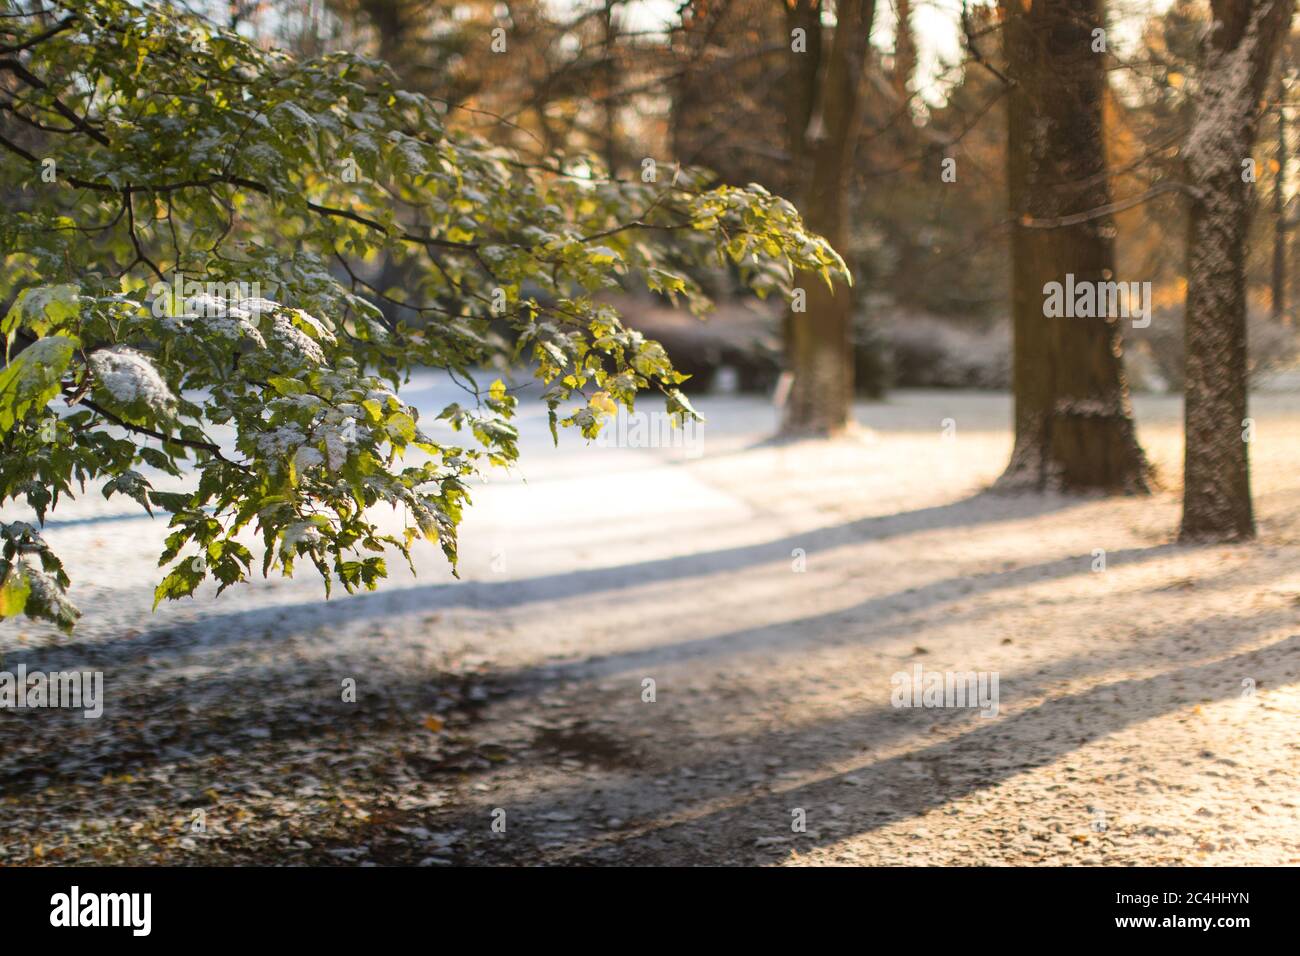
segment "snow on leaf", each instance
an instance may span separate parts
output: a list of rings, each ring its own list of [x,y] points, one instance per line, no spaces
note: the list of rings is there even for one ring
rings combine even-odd
[[[232,341],[247,338],[262,348],[266,348],[266,342],[255,323],[256,312],[247,308],[243,302],[236,307],[219,297],[204,295],[187,300],[185,311],[179,318],[188,325],[197,326],[217,337]]]
[[[306,442],[306,435],[300,430],[292,426],[281,426],[257,436],[255,443],[258,451],[265,457],[270,458],[283,457]]]
[[[51,327],[57,326],[78,313],[78,301],[79,287],[71,284],[61,284],[24,289],[16,298],[0,325],[0,329],[11,342],[18,326],[24,326],[38,336],[44,335]]]
[[[289,314],[297,327],[305,329],[309,335],[314,338],[332,345],[337,343],[335,336],[323,321],[300,309],[292,309]]]
[[[54,623],[66,633],[70,632],[77,619],[81,616],[81,611],[69,601],[63,588],[52,576],[25,562],[18,562],[18,573],[26,580],[29,590],[26,596],[24,612],[30,618],[47,620]]]
[[[279,548],[279,553],[282,559],[297,552],[300,546],[310,549],[319,545],[321,541],[319,529],[313,521],[297,521],[287,526],[282,533]]]
[[[296,326],[288,316],[277,312],[272,318],[271,335],[276,342],[298,358],[315,365],[325,365],[325,356],[318,344],[308,335]]]
[[[167,412],[175,403],[175,397],[154,366],[151,360],[141,353],[123,345],[93,352],[89,358],[91,369],[98,384],[122,407],[143,406],[156,413]]]
[[[75,345],[72,339],[62,336],[52,336],[41,339],[29,346],[0,371],[0,431],[8,431],[30,408],[46,405],[59,391],[62,376],[69,364]]]

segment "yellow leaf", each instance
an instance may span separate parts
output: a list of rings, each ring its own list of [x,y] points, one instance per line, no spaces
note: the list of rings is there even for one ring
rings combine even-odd
[[[617,406],[606,391],[600,391],[593,394],[589,399],[589,406],[594,409],[602,413],[613,416],[617,414]]]
[[[436,733],[442,730],[444,723],[441,719],[433,715],[425,716],[423,723],[425,728],[432,732]]]

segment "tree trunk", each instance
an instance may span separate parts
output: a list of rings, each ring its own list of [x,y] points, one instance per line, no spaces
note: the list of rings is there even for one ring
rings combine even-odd
[[[792,39],[796,28],[803,31],[804,52],[791,51],[789,55],[790,66],[784,81],[786,145],[790,166],[795,173],[785,185],[788,197],[796,203],[802,203],[807,196],[800,192],[807,188],[806,176],[799,174],[805,170],[808,129],[816,106],[822,55],[821,0],[792,0],[785,5],[787,33]]]
[[[603,127],[602,131],[604,160],[610,177],[617,178],[619,172],[618,127],[617,121],[619,106],[618,98],[615,94],[619,80],[619,69],[616,55],[617,51],[618,29],[614,15],[614,0],[606,0],[602,18],[605,63],[602,71],[603,79],[602,86],[603,107],[602,111]]]
[[[1096,211],[1111,202],[1105,150],[1104,108],[1107,89],[1104,54],[1093,51],[1093,30],[1105,25],[1101,0],[1002,0],[1004,49],[1012,84],[1008,105],[1008,174],[1012,235],[1013,376],[1015,405],[1015,446],[998,487],[1135,493],[1149,490],[1150,468],[1138,443],[1121,359],[1122,345],[1118,316],[1047,318],[1045,300],[1048,283],[1065,283],[1069,273],[1077,283],[1116,281],[1113,219]]]
[[[1277,170],[1274,176],[1273,193],[1274,242],[1271,299],[1272,316],[1275,321],[1285,322],[1288,276],[1288,239],[1289,227],[1286,221],[1285,183],[1288,158],[1287,133],[1287,121],[1285,107],[1286,91],[1284,81],[1286,64],[1284,59],[1278,72],[1276,115],[1276,156]]]
[[[895,43],[894,66],[891,78],[892,85],[900,103],[906,103],[911,95],[911,86],[917,65],[917,53],[911,15],[911,0],[896,0],[895,9]]]
[[[821,0],[792,0],[784,5],[787,34],[791,39],[792,48],[789,54],[789,67],[784,80],[784,124],[788,174],[782,180],[783,194],[800,209],[805,208],[807,181],[807,132],[816,105],[822,53]],[[782,318],[782,338],[787,368],[794,368],[794,322],[797,316],[788,308]],[[803,52],[798,52],[793,47],[796,30],[802,30]]]
[[[1246,436],[1247,386],[1245,247],[1250,217],[1250,176],[1245,173],[1257,132],[1261,102],[1280,40],[1289,27],[1295,0],[1212,0],[1214,27],[1207,40],[1194,119],[1184,153],[1188,181],[1196,192],[1189,215],[1186,319],[1185,432],[1184,505],[1181,530],[1183,540],[1232,540],[1251,537],[1255,534]]]
[[[875,0],[842,0],[837,8],[837,24],[811,117],[802,132],[805,178],[800,194],[805,222],[811,230],[822,235],[843,255],[847,246],[847,197],[853,153],[863,114],[862,88]],[[794,284],[806,294],[806,312],[792,316],[788,326],[788,359],[794,379],[784,412],[783,434],[831,436],[846,429],[851,421],[853,386],[852,339],[852,297],[850,287],[838,278],[829,289],[819,275],[799,273]]]

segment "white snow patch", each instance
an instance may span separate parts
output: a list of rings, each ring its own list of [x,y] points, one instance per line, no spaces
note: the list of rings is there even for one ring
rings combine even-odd
[[[117,346],[92,353],[89,358],[91,369],[96,379],[118,404],[127,405],[142,401],[153,410],[164,410],[175,403],[174,396],[149,359],[141,353],[124,346]]]

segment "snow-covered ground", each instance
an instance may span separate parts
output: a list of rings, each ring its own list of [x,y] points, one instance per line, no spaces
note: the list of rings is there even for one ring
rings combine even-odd
[[[1254,472],[1261,540],[1248,546],[1177,547],[1180,405],[1176,398],[1139,398],[1140,435],[1166,486],[1155,497],[1112,500],[983,494],[1010,452],[1010,398],[986,393],[904,392],[857,408],[862,434],[834,443],[770,444],[776,413],[761,399],[717,396],[697,403],[708,419],[695,449],[591,447],[570,433],[552,448],[542,408],[524,405],[522,466],[481,486],[462,532],[461,581],[452,580],[438,551],[425,548],[416,580],[399,570],[378,593],[323,599],[320,581],[301,573],[149,611],[164,525],[96,493],[59,509],[46,537],[66,561],[85,616],[72,639],[23,621],[0,623],[4,670],[100,669],[106,676],[105,716],[97,721],[55,711],[0,712],[0,864],[45,861],[183,862],[1094,863],[1300,863],[1300,395],[1256,395]],[[894,674],[925,670],[998,674],[998,711],[891,706]],[[402,393],[430,415],[459,394],[444,380],[428,374]],[[356,680],[357,702],[342,701],[345,681]]]

